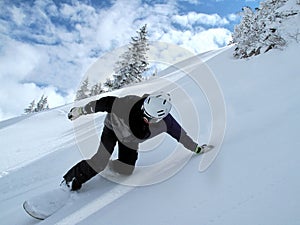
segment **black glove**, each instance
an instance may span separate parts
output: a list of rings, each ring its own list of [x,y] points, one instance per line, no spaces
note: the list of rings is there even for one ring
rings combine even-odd
[[[213,148],[213,145],[210,145],[204,144],[200,146],[198,145],[194,151],[196,154],[202,154],[207,152]]]

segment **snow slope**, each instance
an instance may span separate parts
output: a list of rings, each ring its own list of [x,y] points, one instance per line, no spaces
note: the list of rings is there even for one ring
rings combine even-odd
[[[285,51],[274,50],[248,60],[236,60],[232,58],[233,48],[225,48],[200,55],[207,64],[219,83],[224,95],[227,112],[226,135],[219,154],[211,166],[201,174],[198,170],[199,162],[205,156],[193,156],[178,173],[166,180],[152,185],[136,187],[116,184],[98,175],[86,184],[79,193],[75,193],[65,207],[53,216],[42,222],[29,217],[23,210],[21,205],[24,200],[40,192],[56,187],[60,183],[62,175],[75,163],[85,157],[93,154],[98,144],[97,140],[102,128],[102,124],[105,114],[101,113],[80,120],[76,126],[66,119],[66,114],[73,105],[68,105],[37,114],[15,118],[0,123],[1,162],[0,167],[1,174],[0,183],[0,224],[11,225],[50,224],[82,224],[97,225],[101,224],[162,225],[168,224],[177,225],[213,224],[217,225],[232,224],[295,225],[300,223],[300,187],[299,170],[300,152],[299,126],[300,116],[299,94],[300,83],[298,57],[300,46],[292,43]],[[201,95],[192,80],[177,74],[166,74],[169,80],[180,85],[193,100],[199,113],[199,123],[202,127],[198,133],[187,129],[200,144],[209,140],[211,125],[211,117],[205,95]],[[145,146],[138,161],[139,165],[150,165],[167,157],[176,148],[176,143],[170,137],[160,136],[154,151],[152,142]],[[112,94],[121,95],[128,93],[141,94],[152,90],[158,84],[154,79]],[[176,108],[183,106],[186,99],[177,99]],[[194,65],[187,60],[185,65],[190,67]],[[183,107],[185,116],[191,112]],[[173,161],[169,166],[171,168],[177,162]],[[174,111],[175,115],[180,118],[178,112]],[[83,153],[82,148],[90,150]],[[161,171],[169,168],[160,167]],[[84,104],[87,101],[76,103]]]

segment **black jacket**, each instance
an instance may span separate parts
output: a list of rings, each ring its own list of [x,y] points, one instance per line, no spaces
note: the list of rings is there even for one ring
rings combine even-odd
[[[192,151],[196,149],[197,144],[189,137],[185,131],[173,117],[170,113],[162,120],[157,123],[146,123],[143,118],[142,106],[145,99],[148,95],[141,97],[133,95],[128,95],[130,96],[120,97],[108,96],[89,103],[85,106],[86,113],[108,112],[107,116],[104,122],[106,126],[114,131],[121,142],[129,144],[130,143],[141,143],[164,132],[169,134],[188,149]]]

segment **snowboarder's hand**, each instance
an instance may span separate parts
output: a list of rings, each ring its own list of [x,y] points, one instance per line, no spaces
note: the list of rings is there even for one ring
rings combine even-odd
[[[199,145],[197,146],[194,152],[197,154],[202,154],[207,152],[213,148],[213,146],[211,145],[204,144],[200,146]]]
[[[72,108],[68,114],[68,119],[70,119],[72,121],[80,117],[81,116],[86,114],[84,108],[82,107],[75,107],[73,108]]]
[[[194,151],[196,154],[201,154],[202,148],[202,146],[205,146],[203,145],[201,146],[198,145]]]

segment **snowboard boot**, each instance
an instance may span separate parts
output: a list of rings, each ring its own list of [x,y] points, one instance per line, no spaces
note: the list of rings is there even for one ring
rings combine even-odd
[[[82,184],[75,178],[73,178],[72,181],[68,182],[65,179],[61,182],[60,187],[64,190],[72,191],[76,191],[80,189],[82,186]]]
[[[63,177],[63,178],[70,187],[72,191],[74,191],[79,190],[82,186],[83,182],[84,183],[96,175],[97,173],[89,164],[87,161],[88,160],[82,160],[70,169]]]

